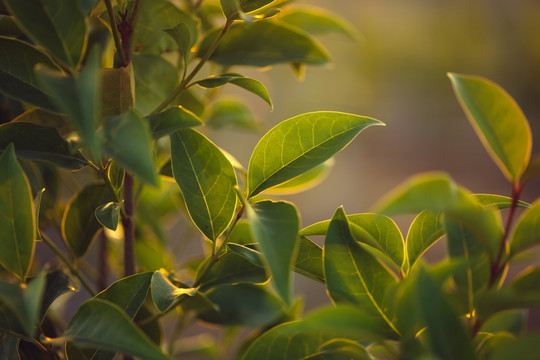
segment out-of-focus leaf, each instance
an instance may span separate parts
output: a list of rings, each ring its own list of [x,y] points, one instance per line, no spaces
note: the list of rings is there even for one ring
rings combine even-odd
[[[20,359],[18,354],[18,350],[20,338],[12,335],[6,334],[2,334],[4,335],[0,335],[0,360],[16,360]]]
[[[445,231],[444,225],[442,222],[442,215],[439,213],[435,213],[425,210],[415,217],[415,218],[411,224],[407,235],[406,242],[409,269],[411,269],[416,262],[423,254],[426,251],[444,235]]]
[[[283,183],[301,174],[326,161],[340,151],[358,135],[364,129],[373,125],[384,125],[380,121],[366,117],[336,112],[314,112],[297,116],[284,121],[274,127],[259,141],[252,154],[248,170],[248,198],[256,195],[266,189]]]
[[[521,178],[521,184],[523,184],[528,181],[532,178],[539,175],[540,173],[540,154],[537,154],[532,156],[528,165],[528,166],[523,174]]]
[[[130,110],[122,115],[106,119],[104,124],[105,150],[116,162],[128,171],[134,174],[142,181],[154,186],[158,185],[158,179],[154,164],[150,132],[147,122],[142,118],[140,114],[134,110]]]
[[[236,196],[234,190],[236,183],[236,177],[233,167],[220,150],[209,140],[203,135],[193,129],[184,129],[170,135],[173,174],[182,192],[190,217],[202,233],[211,240],[216,240],[227,227],[233,218],[236,207]]]
[[[188,62],[191,51],[191,47],[192,43],[191,38],[191,31],[189,27],[186,23],[180,23],[169,29],[164,30],[171,36],[178,46],[179,50],[181,56],[183,61],[184,77],[185,77]]]
[[[34,66],[40,62],[52,68],[56,67],[49,57],[29,44],[12,38],[0,37],[0,47],[3,51],[0,54],[0,91],[6,95],[21,101],[26,102],[44,109],[52,111],[56,111],[56,107],[52,103],[47,94],[40,86],[33,72]]]
[[[196,295],[198,288],[181,288],[174,285],[171,282],[166,276],[165,271],[157,271],[153,273],[151,285],[152,293],[152,298],[159,311],[163,313],[167,311],[173,304],[177,303],[181,297]]]
[[[102,116],[107,117],[120,115],[134,106],[134,90],[132,87],[133,68],[130,63],[128,66],[119,68],[102,68],[102,79],[101,81],[103,90],[101,94]]]
[[[525,310],[520,309],[516,310],[512,310],[504,311],[496,314],[487,320],[481,327],[480,332],[494,333],[504,331],[511,333],[517,336],[521,334],[525,331],[527,323],[528,312]]]
[[[511,207],[512,199],[509,197],[499,195],[487,194],[473,194],[472,196],[481,204],[485,206],[494,206],[501,210]],[[523,201],[518,201],[517,206],[527,208],[528,208],[532,205],[528,203]]]
[[[378,262],[373,256],[357,243],[352,235],[347,218],[342,208],[337,208],[328,229],[323,250],[324,271],[327,290],[331,298],[337,303],[345,303],[357,305],[367,313],[383,321],[387,329],[392,329],[395,334],[399,334],[395,325],[396,317],[386,298],[386,293],[390,286],[394,285],[397,281],[394,275],[385,267]]]
[[[293,270],[298,273],[320,282],[324,282],[324,274],[323,265],[322,248],[310,240],[300,235],[298,242],[298,248],[296,258],[293,264]]]
[[[34,213],[35,229],[36,231],[35,235],[35,239],[38,241],[42,240],[41,234],[39,229],[40,213],[42,197],[45,190],[45,188],[42,188],[41,190],[37,192],[35,197],[33,200],[33,209]]]
[[[216,50],[212,54],[209,59],[225,66],[247,65],[263,67],[280,63],[295,62],[300,62],[309,64],[320,65],[328,63],[329,59],[324,49],[304,33],[291,26],[269,21],[257,21],[250,24],[238,23],[231,26],[229,30],[224,36]],[[206,53],[221,29],[215,29],[207,34],[201,42],[197,54],[201,58]]]
[[[500,342],[493,353],[493,360],[505,360],[509,359],[522,360],[535,360],[537,357],[538,344],[540,340],[540,333],[532,333],[530,334],[524,335],[517,338],[511,338],[507,337],[504,342]]]
[[[257,131],[261,129],[261,126],[250,109],[244,103],[233,98],[229,98],[227,99],[221,99],[211,104],[209,108],[209,115],[207,116],[205,125],[214,128],[219,129],[225,127],[234,127],[240,129],[254,130]]]
[[[16,0],[4,0],[11,14],[15,16],[21,28],[29,37],[33,39],[45,48],[58,60],[74,70],[79,63],[87,41],[86,32],[86,20],[79,7],[78,1],[66,0],[58,0],[54,1],[40,0],[28,0],[24,1]],[[32,8],[32,12],[27,10]]]
[[[220,0],[220,4],[223,12],[225,16],[228,20],[243,20],[249,23],[255,20],[255,17],[247,14],[243,11],[240,5],[240,0]]]
[[[149,123],[153,138],[156,139],[185,128],[198,126],[202,124],[202,120],[190,111],[178,106],[179,107],[174,107],[154,115],[150,115],[146,117]]]
[[[277,319],[283,313],[284,309],[283,303],[274,295],[266,291],[264,287],[250,284],[239,284],[237,285],[227,285],[217,287],[209,291],[206,295],[211,302],[217,305],[217,310],[203,313],[199,315],[199,318],[207,322],[223,325],[240,325],[252,327],[256,327],[266,325]]]
[[[307,316],[304,320],[285,323],[274,327],[257,338],[250,346],[241,360],[270,360],[274,359],[291,360],[298,360],[317,352],[320,346],[333,339],[340,338],[360,341],[365,340],[376,340],[385,336],[384,328],[378,320],[364,313],[360,307],[339,306],[323,308]]]
[[[109,202],[109,203],[101,205],[95,210],[95,216],[99,223],[105,227],[109,229],[114,231],[117,229],[119,218],[120,209],[121,205],[115,202]]]
[[[519,106],[511,96],[498,85],[482,77],[448,73],[457,97],[471,124],[487,150],[506,177],[513,182],[517,182],[527,167],[530,157],[532,145],[532,137],[529,123]]]
[[[67,207],[62,220],[62,231],[65,241],[76,257],[82,257],[89,248],[97,233],[102,227],[95,216],[95,209],[102,205],[114,201],[113,196],[107,186],[103,184],[98,183],[88,185],[74,195]]]
[[[69,170],[78,170],[86,166],[87,162],[80,152],[72,150],[70,145],[60,134],[56,128],[23,122],[9,122],[4,124],[0,125],[0,149],[5,149],[9,143],[13,143],[16,149],[17,155],[22,158],[32,160],[41,160],[46,161]]]
[[[528,209],[522,215],[517,222],[516,226],[511,238],[510,247],[510,257],[533,246],[540,244],[540,200],[538,200]]]
[[[61,270],[55,270],[46,274],[46,283],[43,295],[43,299],[41,304],[39,320],[41,321],[44,317],[51,304],[60,296],[66,293],[71,292],[78,291],[74,286],[70,276]]]
[[[352,359],[359,360],[371,360],[372,358],[364,347],[355,341],[347,339],[333,339],[321,345],[317,353],[304,357],[303,360],[348,360]]]
[[[173,268],[174,264],[174,254],[171,254],[170,250],[166,248],[160,240],[152,240],[146,239],[143,241],[136,241],[135,246],[135,253],[138,266],[146,271],[156,271],[162,268]]]
[[[262,201],[248,206],[246,210],[250,224],[252,234],[257,243],[257,247],[261,252],[272,276],[271,281],[279,295],[288,306],[290,304],[292,292],[290,268],[293,262],[293,257],[295,252],[299,227],[299,218],[296,208],[291,203],[283,202]]]
[[[275,195],[292,194],[308,190],[320,184],[328,175],[334,163],[334,159],[331,158],[323,163],[318,165],[302,174],[281,184],[266,190],[267,194]]]
[[[266,102],[271,108],[273,107],[272,102],[269,95],[267,90],[263,84],[259,81],[254,79],[248,78],[240,74],[232,73],[227,73],[225,74],[219,75],[200,80],[194,83],[195,84],[203,88],[213,88],[221,86],[230,83],[238,86],[258,96]]]
[[[36,108],[25,111],[10,122],[17,122],[30,123],[38,125],[56,128],[61,135],[66,135],[70,133],[74,130],[66,116]]]
[[[14,146],[10,143],[0,157],[0,264],[19,278],[24,281],[31,263],[35,246],[34,242],[36,233],[34,216],[33,201],[28,181],[15,156]]]

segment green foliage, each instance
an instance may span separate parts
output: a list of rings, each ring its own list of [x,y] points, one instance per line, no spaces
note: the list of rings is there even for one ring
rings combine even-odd
[[[335,33],[357,40],[358,32],[345,20],[327,10],[297,6],[290,0],[116,0],[2,0],[0,8],[0,43],[0,91],[15,115],[0,123],[0,359],[114,359],[117,355],[147,359],[187,358],[190,352],[211,358],[310,360],[349,359],[535,359],[538,334],[527,330],[528,310],[540,307],[540,269],[535,248],[540,242],[540,203],[536,198],[530,204],[519,199],[526,182],[540,173],[539,156],[531,156],[532,136],[529,123],[514,100],[498,85],[477,76],[449,74],[456,96],[478,136],[512,186],[511,196],[471,193],[442,171],[413,175],[380,199],[372,212],[347,215],[340,206],[331,219],[301,227],[299,211],[294,204],[273,197],[311,189],[326,177],[339,153],[366,128],[385,124],[373,118],[334,111],[309,112],[284,120],[265,133],[253,150],[247,169],[212,138],[223,127],[262,134],[264,126],[241,98],[226,98],[219,93],[227,83],[242,88],[273,108],[271,94],[260,80],[242,75],[243,66],[265,67],[285,63],[299,73],[306,65],[324,65],[330,61],[327,52],[312,35]],[[293,284],[293,271],[323,286],[331,304],[305,315]],[[222,339],[184,338],[183,330],[196,322],[206,328],[221,328]],[[184,247],[194,238],[200,239],[203,251],[188,259]],[[425,254],[436,244],[446,251],[445,259],[429,262]],[[414,215],[405,235],[391,216]],[[513,278],[505,278],[517,261],[531,265]],[[46,246],[56,254],[53,260],[41,253]],[[80,296],[67,298],[82,288]]]

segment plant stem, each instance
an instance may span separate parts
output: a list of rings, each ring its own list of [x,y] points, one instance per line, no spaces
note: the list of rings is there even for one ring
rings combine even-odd
[[[124,181],[124,207],[125,215],[122,219],[122,223],[124,230],[124,274],[126,277],[135,273],[135,263],[134,244],[135,238],[134,219],[134,211],[133,194],[134,180],[132,175],[127,172],[126,171]]]
[[[123,48],[122,43],[118,29],[117,22],[116,24],[116,19],[112,5],[111,0],[104,0],[107,10],[109,16],[112,33],[119,60],[122,67],[127,66],[128,63]]]
[[[178,86],[171,94],[168,98],[163,101],[151,114],[155,114],[160,112],[164,109],[188,88],[188,84],[201,69],[220,43],[221,40],[232,24],[234,20],[227,19],[225,24],[221,31],[220,31],[207,51],[196,66],[190,73]]]
[[[108,239],[104,231],[102,231],[99,237],[98,263],[98,275],[97,286],[100,291],[104,290],[107,286],[108,278],[108,270],[107,255],[107,251]]]
[[[89,292],[91,296],[95,296],[96,294],[95,290],[94,290],[78,270],[75,269],[75,268],[58,247],[42,232],[42,239],[60,258],[68,267],[73,275],[77,277],[80,281],[83,286]]]

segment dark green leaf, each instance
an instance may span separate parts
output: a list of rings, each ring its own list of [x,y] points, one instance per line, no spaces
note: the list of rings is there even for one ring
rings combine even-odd
[[[69,67],[75,69],[80,60],[87,41],[86,34],[86,20],[79,7],[78,1],[68,0],[58,0],[54,1],[40,0],[28,0],[24,1],[14,0],[4,0],[11,14],[15,16],[21,28],[25,31],[28,36],[32,38],[46,49],[57,59]]]
[[[372,358],[364,347],[355,341],[346,339],[333,339],[321,345],[319,351],[315,354],[302,358],[302,360],[348,360],[352,359],[359,360],[371,360]]]
[[[13,98],[48,110],[55,111],[55,107],[45,92],[39,85],[33,71],[35,64],[42,63],[50,67],[55,67],[49,57],[32,46],[27,43],[11,38],[0,37],[0,47],[2,50],[0,53],[0,91]]]
[[[273,2],[275,0],[239,0],[240,5],[242,10],[245,12],[251,12],[259,9]]]
[[[117,351],[127,355],[149,359],[162,360],[169,360],[169,357],[163,354],[157,345],[150,340],[133,324],[131,320],[119,306],[101,299],[92,299],[83,304],[79,308],[71,320],[64,334],[64,338],[82,347],[100,347],[112,351]]]
[[[97,233],[102,227],[95,216],[95,209],[102,205],[114,201],[113,196],[107,186],[99,184],[90,184],[74,195],[67,207],[62,222],[62,232],[65,240],[71,250],[76,257],[82,257],[89,248]]]
[[[171,134],[171,150],[173,174],[182,192],[190,217],[203,234],[211,240],[216,240],[227,227],[233,218],[236,207],[236,196],[234,190],[236,183],[236,175],[231,164],[219,149],[203,135],[192,129],[185,129]]]
[[[534,203],[531,208],[530,208],[524,212],[517,222],[515,229],[512,235],[510,246],[510,256],[513,256],[520,252],[525,250],[540,243],[540,200]]]
[[[232,285],[220,286],[210,290],[207,294],[208,299],[213,303],[217,305],[218,310],[202,313],[199,317],[203,320],[211,323],[223,325],[240,325],[252,327],[264,326],[274,321],[282,314],[284,309],[283,304],[276,296],[266,291],[264,287],[248,284]]]
[[[190,111],[178,106],[179,107],[174,107],[154,115],[150,115],[146,117],[149,123],[153,138],[156,139],[182,129],[201,125],[202,123],[201,119]]]
[[[74,131],[73,127],[71,125],[69,120],[66,116],[36,108],[27,111],[21,114],[11,121],[16,122],[32,123],[38,125],[56,128],[60,134],[64,136]]]
[[[355,138],[361,131],[370,126],[383,124],[377,120],[350,114],[331,112],[315,112],[297,116],[282,122],[270,130],[258,143],[252,154],[248,170],[248,197],[254,196],[264,190],[285,182],[303,173],[324,162],[336,154]]]
[[[174,285],[171,282],[167,277],[165,271],[157,271],[153,273],[151,282],[152,296],[154,303],[160,312],[164,313],[174,304],[178,303],[179,299],[186,296],[193,296],[197,294],[198,288],[181,288]]]
[[[517,103],[507,92],[498,85],[482,77],[463,75],[451,73],[448,74],[460,103],[468,118],[484,146],[506,177],[513,182],[517,182],[527,167],[530,157],[532,145],[532,136],[528,121]]]
[[[254,265],[261,267],[265,267],[262,261],[262,255],[259,251],[255,250],[243,245],[233,243],[229,243],[227,246],[230,251],[242,257],[247,260]]]
[[[296,208],[291,203],[283,202],[262,201],[251,205],[246,208],[251,230],[253,237],[257,242],[257,246],[263,255],[272,276],[271,280],[277,292],[287,305],[290,304],[292,292],[290,268],[293,262],[293,257],[295,252],[299,228],[299,218]]]
[[[395,325],[395,315],[389,306],[386,294],[389,287],[397,283],[395,276],[385,267],[378,262],[374,257],[356,242],[352,235],[347,218],[342,208],[338,208],[328,228],[323,251],[324,271],[327,289],[330,296],[336,303],[345,303],[354,304],[360,307],[367,313],[384,321],[387,328],[392,329],[396,334],[400,334]]]
[[[131,64],[127,66],[119,68],[102,68],[101,80],[102,86],[101,98],[102,116],[107,117],[120,115],[134,106],[134,89],[132,89],[133,68]]]
[[[512,339],[507,337],[504,342],[500,342],[493,354],[493,360],[505,360],[509,359],[520,360],[536,360],[538,357],[538,344],[540,340],[540,334],[536,333],[532,333],[524,336]]]
[[[407,235],[406,242],[408,261],[408,266],[410,270],[419,258],[420,259],[424,252],[426,251],[443,236],[445,232],[444,225],[441,218],[441,213],[437,214],[430,211],[425,210],[418,214],[411,224]]]
[[[2,334],[0,337],[0,360],[19,360],[18,350],[20,339],[15,336],[7,334]]]
[[[55,270],[46,274],[46,284],[43,295],[43,300],[41,306],[39,319],[42,320],[51,304],[61,295],[65,294],[65,293],[77,291],[70,276],[61,270]]]
[[[221,99],[211,104],[205,125],[214,128],[219,129],[225,127],[232,127],[240,129],[254,130],[257,131],[261,129],[261,126],[250,109],[246,106],[244,102],[231,98]]]
[[[517,336],[521,334],[525,331],[527,323],[528,313],[526,310],[518,309],[520,310],[513,310],[503,311],[496,314],[487,320],[481,327],[480,332],[494,333],[502,331],[508,332],[513,334]]]
[[[298,248],[296,258],[293,264],[293,270],[298,273],[320,282],[324,282],[323,260],[322,255],[322,248],[310,240],[300,235],[298,242]]]
[[[86,166],[87,162],[80,152],[72,150],[70,145],[60,134],[56,128],[23,122],[11,122],[0,125],[0,149],[5,149],[11,141],[15,146],[17,155],[22,158],[32,160],[43,160],[64,168],[70,170],[78,170]]]
[[[119,215],[121,206],[119,203],[114,202],[111,202],[98,206],[95,211],[95,216],[99,223],[105,227],[111,230],[115,231],[117,228],[119,219]]]
[[[233,24],[209,59],[225,66],[247,65],[263,67],[280,63],[295,62],[300,62],[317,65],[325,64],[329,62],[328,54],[321,47],[304,33],[290,26],[269,21],[257,21],[249,24],[239,23]],[[202,57],[207,51],[221,29],[215,29],[205,36],[201,43],[197,53],[197,57]]]
[[[149,125],[140,114],[133,109],[119,116],[106,119],[104,124],[105,150],[113,159],[117,163],[127,170],[135,175],[142,181],[157,187],[158,179],[154,164],[153,153]]]
[[[42,197],[45,190],[45,188],[42,188],[41,190],[37,192],[35,197],[33,201],[33,207],[35,224],[35,228],[36,232],[35,235],[35,239],[39,241],[42,240],[41,234],[39,229],[40,213]]]
[[[26,277],[32,259],[35,246],[34,243],[36,233],[34,216],[33,201],[29,185],[23,171],[16,160],[14,147],[11,143],[2,153],[0,157],[0,264],[13,273],[23,281]]]

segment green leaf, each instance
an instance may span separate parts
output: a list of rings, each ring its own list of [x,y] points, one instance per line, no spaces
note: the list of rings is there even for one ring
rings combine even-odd
[[[293,265],[293,270],[298,273],[320,282],[324,282],[323,260],[322,253],[322,248],[310,240],[300,235],[298,242],[298,249],[295,261]]]
[[[519,106],[511,96],[498,85],[482,77],[473,76],[448,73],[457,97],[471,124],[488,152],[504,174],[511,182],[517,182],[527,167],[530,157],[532,145],[532,136],[528,121]]]
[[[243,245],[232,243],[227,244],[227,246],[230,251],[242,257],[247,260],[254,265],[260,267],[264,267],[262,260],[262,254],[258,251]]]
[[[510,245],[510,256],[513,256],[533,246],[540,244],[540,200],[537,200],[532,206],[523,213],[517,222],[516,226],[511,238]]]
[[[241,23],[233,24],[224,36],[216,49],[209,59],[224,66],[247,65],[261,67],[290,62],[301,62],[309,64],[320,65],[328,63],[329,59],[324,49],[304,33],[290,26],[270,21],[257,21],[249,24]],[[201,42],[197,53],[197,57],[203,57],[207,52],[221,29],[215,29],[207,34]]]
[[[355,138],[364,129],[373,125],[384,125],[377,120],[350,114],[334,112],[314,112],[297,116],[284,121],[274,127],[259,141],[252,154],[248,170],[248,197],[254,196],[266,189],[283,183],[303,173],[324,162],[336,154]]]
[[[435,213],[425,210],[415,217],[415,218],[411,224],[407,235],[406,242],[409,269],[411,269],[414,265],[428,249],[440,239],[441,239],[445,232],[445,230],[440,213]]]
[[[500,210],[510,208],[512,204],[512,199],[509,197],[499,195],[487,194],[473,194],[472,196],[481,204],[484,206],[494,206]],[[523,201],[518,201],[517,206],[525,208],[531,207],[531,204]]]
[[[323,250],[324,271],[327,289],[330,297],[337,303],[345,303],[357,305],[367,313],[384,321],[387,328],[392,329],[396,334],[400,334],[395,326],[395,315],[389,306],[386,292],[389,287],[397,283],[395,276],[385,267],[378,262],[373,256],[358,244],[352,235],[347,218],[342,208],[337,208],[328,229]]]
[[[528,317],[528,311],[520,309],[516,310],[512,310],[504,311],[497,313],[493,316],[488,319],[481,327],[480,332],[494,333],[502,331],[508,332],[518,336],[522,334],[526,330]]]
[[[360,360],[371,360],[372,358],[364,347],[355,341],[346,339],[333,339],[321,345],[319,351],[315,354],[302,358],[302,360],[347,360],[351,359]]]
[[[261,128],[261,124],[255,117],[251,110],[245,105],[244,101],[240,101],[233,98],[229,98],[223,99],[223,98],[210,105],[208,114],[205,125],[216,129],[220,129],[226,127],[232,127],[240,129],[252,130],[259,131]]]
[[[105,141],[104,146],[106,153],[110,155],[116,163],[135,175],[142,181],[154,186],[158,185],[158,179],[154,164],[152,144],[151,141],[150,130],[146,121],[139,113],[134,110],[131,110],[119,116],[106,119],[104,125],[104,135]]]
[[[30,160],[43,160],[69,170],[78,170],[86,166],[87,162],[80,152],[72,150],[70,145],[60,134],[56,128],[23,122],[10,122],[0,125],[0,149],[5,149],[11,142],[15,146],[17,155],[22,158]]]
[[[160,312],[163,313],[167,311],[171,306],[177,305],[180,298],[187,296],[193,296],[197,294],[199,288],[180,288],[172,284],[170,280],[166,277],[166,273],[161,270],[153,273],[151,282],[152,296],[154,303]]]
[[[240,5],[241,9],[245,12],[251,12],[259,9],[273,2],[275,0],[239,0]]]
[[[0,360],[16,360],[20,359],[18,354],[18,350],[20,338],[12,335],[6,334],[2,334],[0,337]]]
[[[279,316],[283,314],[284,307],[279,298],[265,290],[264,286],[259,286],[248,284],[240,284],[236,285],[227,285],[217,287],[209,291],[206,295],[211,302],[217,305],[217,310],[206,312],[199,315],[199,318],[209,323],[224,325],[241,325],[251,327],[255,327],[267,325],[276,320]]]
[[[133,71],[133,67],[131,63],[128,66],[119,68],[102,68],[101,81],[102,86],[101,99],[102,116],[104,117],[117,116],[129,110],[134,104],[134,92],[135,90],[132,85]]]
[[[150,359],[162,360],[169,360],[169,357],[163,354],[157,345],[150,340],[133,324],[131,320],[119,306],[101,299],[92,299],[83,304],[79,308],[71,320],[63,336],[67,340],[71,341],[77,345],[83,347],[99,347],[107,350],[120,352],[127,355]]]
[[[74,70],[80,61],[87,41],[86,32],[86,20],[79,7],[78,1],[66,0],[28,0],[24,1],[14,0],[4,0],[11,14],[15,16],[21,29],[30,37],[46,49],[58,60]]]
[[[220,4],[223,12],[225,16],[228,20],[237,20],[241,19],[247,22],[251,22],[257,18],[246,14],[241,8],[240,4],[240,0],[220,0]]]
[[[331,158],[300,175],[294,178],[272,188],[266,190],[266,194],[276,195],[293,194],[308,190],[320,184],[328,175],[334,163],[334,159]]]
[[[70,276],[61,270],[54,270],[46,274],[46,284],[44,289],[40,311],[39,320],[42,321],[45,316],[47,311],[52,303],[60,296],[66,293],[73,292],[77,291]]]
[[[451,305],[446,295],[444,294],[435,280],[427,271],[423,270],[419,272],[417,280],[418,304],[422,318],[427,326],[426,333],[427,333],[428,345],[433,354],[444,360],[467,359],[475,359],[474,353],[471,345],[470,336],[466,331]]]
[[[290,266],[292,265],[297,241],[297,236],[299,229],[299,219],[297,211],[293,204],[281,201],[279,202],[263,201],[248,206],[246,210],[253,238],[257,241],[257,246],[263,255],[272,276],[271,280],[277,292],[286,304],[290,305],[291,297],[292,296]]]
[[[335,307],[328,307],[320,309],[309,315],[304,320],[285,323],[274,327],[261,335],[252,343],[241,360],[271,360],[275,359],[288,360],[298,360],[317,352],[320,346],[333,339],[340,338],[354,340],[376,340],[385,336],[381,323],[371,316],[364,313],[359,307],[341,306]]]
[[[202,124],[202,120],[190,111],[179,106],[168,109],[158,114],[145,116],[149,123],[153,138],[156,139],[182,129],[198,126]]]
[[[99,223],[105,227],[111,230],[115,231],[117,228],[119,219],[119,215],[121,206],[118,202],[110,202],[109,203],[101,205],[95,209],[95,216]]]
[[[272,109],[273,107],[272,102],[269,95],[267,90],[264,85],[259,81],[254,79],[248,78],[240,74],[232,73],[221,74],[223,75],[212,76],[194,83],[195,84],[203,88],[213,88],[221,86],[230,83],[238,86],[258,96],[266,102]]]
[[[102,226],[95,217],[95,209],[102,205],[114,201],[113,196],[106,185],[99,183],[95,183],[86,186],[73,196],[65,211],[62,221],[62,231],[65,241],[76,257],[82,257],[87,251],[96,235]]]
[[[526,169],[521,178],[521,185],[522,185],[540,174],[540,154],[535,154],[537,155],[533,155]]]
[[[0,264],[19,278],[24,281],[31,263],[35,246],[34,242],[36,233],[35,226],[33,203],[30,187],[22,169],[16,160],[14,147],[11,143],[2,153],[0,157]]]
[[[10,122],[17,122],[30,123],[42,126],[52,127],[57,129],[60,134],[64,136],[69,134],[74,131],[74,130],[66,116],[54,113],[37,108],[33,108],[24,112]]]
[[[171,36],[178,46],[180,55],[181,55],[183,62],[184,75],[183,77],[184,79],[187,70],[187,66],[189,58],[191,51],[192,40],[191,39],[191,31],[189,27],[186,23],[180,23],[170,29],[165,29],[165,31]]]
[[[512,339],[508,338],[504,342],[500,342],[499,346],[497,346],[496,351],[493,351],[493,360],[505,360],[509,359],[520,360],[535,360],[537,357],[538,344],[540,340],[540,334],[536,332]]]
[[[84,67],[77,77],[66,76],[61,72],[39,65],[35,69],[36,75],[40,83],[48,92],[54,96],[54,100],[59,109],[69,117],[77,131],[83,142],[88,147],[92,160],[99,160],[101,154],[100,141],[95,130],[100,118],[101,95],[100,90],[101,86],[100,59],[97,49],[93,49]]]
[[[48,56],[27,43],[12,38],[0,37],[0,47],[3,51],[0,52],[0,92],[18,100],[52,111],[56,111],[55,107],[39,84],[33,72],[34,66],[39,63],[43,63],[52,68],[55,66]]]
[[[220,150],[209,140],[203,135],[193,129],[184,129],[170,135],[171,143],[172,168],[175,179],[181,189],[190,217],[203,234],[211,240],[216,240],[223,231],[227,228],[233,217],[236,207],[236,196],[234,190],[236,183],[236,177],[233,167]]]

